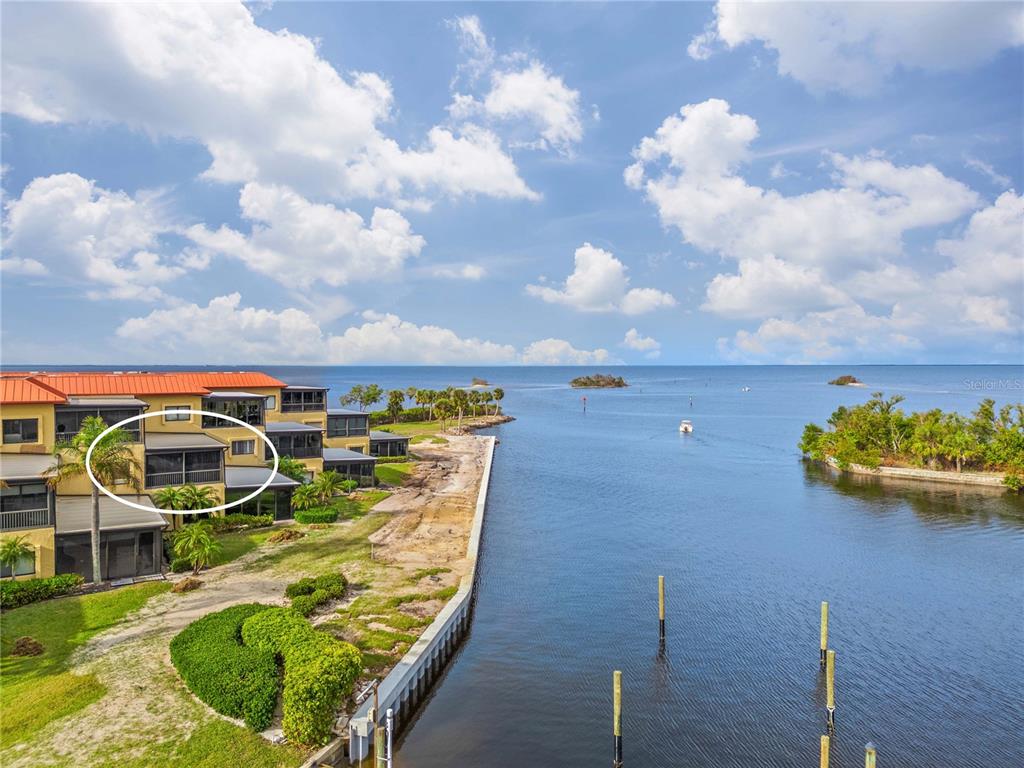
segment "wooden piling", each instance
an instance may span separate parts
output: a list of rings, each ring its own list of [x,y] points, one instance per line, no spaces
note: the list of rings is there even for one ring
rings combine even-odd
[[[374,763],[377,768],[381,768],[386,759],[385,754],[385,728],[377,725],[374,729]]]
[[[621,710],[621,671],[617,670],[613,672],[613,733],[614,739],[613,768],[621,768],[623,764],[622,751]]]
[[[876,768],[876,749],[873,743],[869,742],[865,746],[865,768]]]
[[[820,737],[820,768],[829,768],[830,750],[830,738],[827,734]]]
[[[820,665],[824,668],[826,664],[826,654],[828,646],[828,602],[824,600],[821,604],[820,625]]]
[[[665,585],[664,576],[658,576],[659,602],[659,638],[661,643],[665,643]]]
[[[827,704],[827,722],[830,733],[834,733],[835,727],[834,713],[835,711],[835,693],[834,686],[835,664],[835,651],[831,649],[827,651],[826,662],[826,682]]]

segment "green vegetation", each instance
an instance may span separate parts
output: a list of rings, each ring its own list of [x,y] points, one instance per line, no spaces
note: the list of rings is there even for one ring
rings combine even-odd
[[[243,720],[250,729],[260,731],[269,726],[275,709],[278,689],[278,671],[274,650],[240,642],[245,620],[268,610],[269,606],[257,604],[243,604],[204,616],[186,627],[170,643],[171,660],[189,689],[200,699],[221,714]]]
[[[306,481],[306,477],[309,471],[302,462],[289,456],[279,456],[277,472],[297,482],[302,483]],[[266,462],[267,468],[273,468],[273,460]]]
[[[846,374],[848,375],[842,375],[828,382],[829,385],[844,386],[862,384],[855,376]]]
[[[304,616],[308,616],[320,606],[329,601],[344,596],[347,586],[347,581],[342,573],[330,573],[315,577],[305,577],[287,586],[285,592],[286,596],[291,599],[293,609]]]
[[[302,524],[327,524],[336,522],[339,514],[338,509],[334,507],[318,507],[310,509],[297,511],[293,514],[296,521]]]
[[[105,487],[112,487],[119,482],[126,483],[138,493],[141,489],[142,470],[133,453],[135,438],[123,428],[114,429],[99,440],[100,435],[108,428],[106,424],[98,415],[83,418],[80,430],[68,443],[59,443],[54,450],[55,463],[48,471],[48,484],[55,488],[64,481],[87,474],[86,457],[91,446],[90,468],[96,481]],[[91,482],[91,500],[92,504],[91,527],[92,576],[95,581],[101,581],[100,535],[99,528],[99,489]]]
[[[606,374],[594,374],[587,376],[580,376],[571,380],[570,386],[574,388],[622,388],[628,386],[627,382],[621,377],[613,376]]]
[[[219,719],[213,719],[198,726],[186,739],[176,738],[159,742],[148,741],[145,754],[139,757],[126,758],[119,754],[117,759],[104,764],[104,768],[150,768],[155,765],[165,768],[290,768],[301,764],[305,756],[305,751],[293,745],[278,745],[270,743],[261,736]]]
[[[407,480],[413,468],[413,464],[409,462],[397,463],[378,464],[375,468],[375,474],[378,481],[393,486],[400,486]]]
[[[1024,470],[1024,404],[1006,405],[996,414],[994,400],[983,400],[970,418],[936,409],[908,414],[896,407],[904,399],[899,395],[886,399],[877,391],[866,404],[848,408],[842,405],[828,419],[829,430],[812,423],[806,425],[799,446],[803,453],[817,460],[834,459],[842,469],[853,462],[875,468],[881,465],[913,465],[960,472],[964,469],[998,471],[1019,476]]]
[[[153,499],[157,506],[163,509],[180,510],[201,510],[217,505],[219,500],[214,490],[209,487],[198,487],[193,484],[187,484],[179,487],[168,487],[160,489],[153,495]]]
[[[84,579],[78,574],[61,574],[53,577],[29,579],[17,581],[10,579],[0,582],[0,608],[7,610],[48,599],[65,595],[84,583]],[[9,634],[6,625],[3,634]]]
[[[8,568],[14,573],[19,563],[23,560],[35,557],[35,548],[31,544],[27,543],[27,535],[8,537],[0,542],[0,564]]]
[[[73,651],[96,634],[117,624],[129,613],[138,609],[152,596],[168,590],[171,586],[165,582],[151,582],[104,592],[69,597],[10,610],[3,613],[2,656],[0,669],[3,684],[0,688],[0,747],[6,747],[28,739],[52,721],[78,711],[101,698],[105,691],[94,675],[75,675],[68,671],[68,660]],[[18,657],[9,655],[14,639],[28,635],[42,643],[44,654],[36,656]]]
[[[214,535],[212,525],[205,521],[188,524],[175,533],[172,542],[172,548],[176,560],[182,560],[188,563],[193,569],[193,574],[198,575],[203,568],[213,563],[222,546]]]
[[[348,695],[362,668],[361,656],[356,648],[312,627],[298,612],[288,608],[271,608],[254,615],[241,625],[241,638],[247,647],[281,658],[284,666],[283,717],[282,725],[285,736],[294,743],[313,745],[325,744],[331,737],[334,716],[344,696]]]
[[[252,515],[241,513],[235,513],[217,517],[211,517],[208,521],[216,533],[223,533],[232,531],[265,528],[273,525],[274,519],[272,515]]]
[[[348,393],[340,397],[340,402],[342,406],[358,405],[360,410],[365,410],[372,405],[380,401],[384,395],[384,390],[378,385],[373,384],[369,385],[354,385]]]

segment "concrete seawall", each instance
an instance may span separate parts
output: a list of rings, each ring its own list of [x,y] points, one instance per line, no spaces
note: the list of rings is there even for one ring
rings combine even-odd
[[[882,466],[876,469],[857,464],[851,464],[842,470],[837,464],[835,460],[830,458],[825,463],[837,470],[872,476],[935,482],[952,483],[966,485],[977,485],[1003,488],[1003,475],[996,473],[981,473],[963,472],[959,473],[915,468],[889,467]]]
[[[372,697],[363,703],[348,722],[348,760],[353,763],[368,757],[373,740],[373,730],[375,723],[383,725],[386,709],[391,708],[394,712],[396,731],[410,721],[415,709],[441,674],[469,628],[478,557],[494,450],[496,438],[488,436],[483,469],[467,550],[470,568],[461,581],[457,592],[378,687],[378,711],[375,718],[371,717]],[[340,758],[341,747],[341,743],[329,745],[307,762],[307,767],[328,764]]]

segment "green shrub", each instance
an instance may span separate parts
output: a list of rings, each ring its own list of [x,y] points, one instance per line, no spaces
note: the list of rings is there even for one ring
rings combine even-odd
[[[350,493],[355,490],[358,486],[358,481],[351,479],[347,479],[342,481],[340,488],[344,493]]]
[[[218,517],[211,517],[209,521],[215,532],[219,533],[228,531],[267,527],[273,525],[274,519],[272,515],[252,515],[240,513],[234,513]]]
[[[1024,492],[1024,477],[1014,472],[1010,472],[1005,475],[1002,482],[1009,490],[1018,493]]]
[[[378,465],[392,463],[404,463],[410,461],[410,457],[406,455],[399,455],[397,456],[378,456],[376,462]]]
[[[401,410],[398,420],[399,423],[428,421],[429,415],[429,410],[426,406],[422,407],[417,406]],[[387,410],[369,412],[371,426],[383,425],[395,423],[393,417]]]
[[[320,507],[308,510],[295,511],[294,518],[297,522],[304,524],[319,523],[331,523],[336,522],[338,515],[337,509]]]
[[[171,660],[189,689],[200,699],[219,713],[244,720],[247,726],[259,732],[270,725],[275,708],[279,684],[278,669],[274,651],[263,647],[250,647],[241,643],[243,623],[248,619],[273,609],[261,604],[243,604],[204,616],[186,627],[170,643]]]
[[[64,595],[84,583],[84,578],[77,574],[62,574],[47,578],[40,578],[17,581],[9,579],[0,582],[0,608],[10,609],[47,599]]]
[[[351,692],[353,684],[362,669],[361,655],[356,648],[315,629],[297,611],[287,608],[272,608],[248,618],[242,626],[242,637],[247,646],[280,655],[284,663],[283,728],[285,736],[294,743],[308,745],[325,744],[331,737],[335,713],[343,698]]]
[[[292,607],[303,616],[308,616],[315,611],[317,607],[329,601],[343,596],[347,587],[347,582],[344,576],[340,574],[326,574],[315,578],[311,577],[306,577],[286,586],[285,595],[290,598]]]
[[[181,573],[192,570],[192,565],[186,558],[173,558],[170,563],[169,569],[174,573]]]

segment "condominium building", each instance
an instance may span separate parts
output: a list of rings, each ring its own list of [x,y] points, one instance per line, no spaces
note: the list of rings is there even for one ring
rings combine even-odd
[[[365,485],[374,484],[374,457],[370,455],[369,417],[366,413],[328,410],[326,388],[291,385],[261,372],[0,372],[0,407],[3,427],[0,454],[0,539],[18,535],[34,548],[34,556],[0,573],[0,577],[26,578],[73,572],[91,580],[91,483],[86,475],[65,479],[54,489],[47,481],[55,465],[63,460],[61,446],[70,442],[87,416],[98,416],[108,425],[148,413],[168,412],[124,425],[132,440],[131,451],[141,471],[139,491],[126,481],[107,489],[145,508],[139,510],[100,495],[101,560],[104,580],[132,578],[160,572],[163,561],[162,530],[182,524],[182,516],[161,513],[150,495],[161,488],[190,484],[209,488],[220,504],[240,500],[267,483],[263,493],[230,512],[273,515],[277,519],[291,518],[291,491],[300,484],[266,466],[274,458],[265,441],[244,426],[190,410],[235,417],[266,437],[281,456],[290,456],[304,465],[308,479],[330,468]]]

